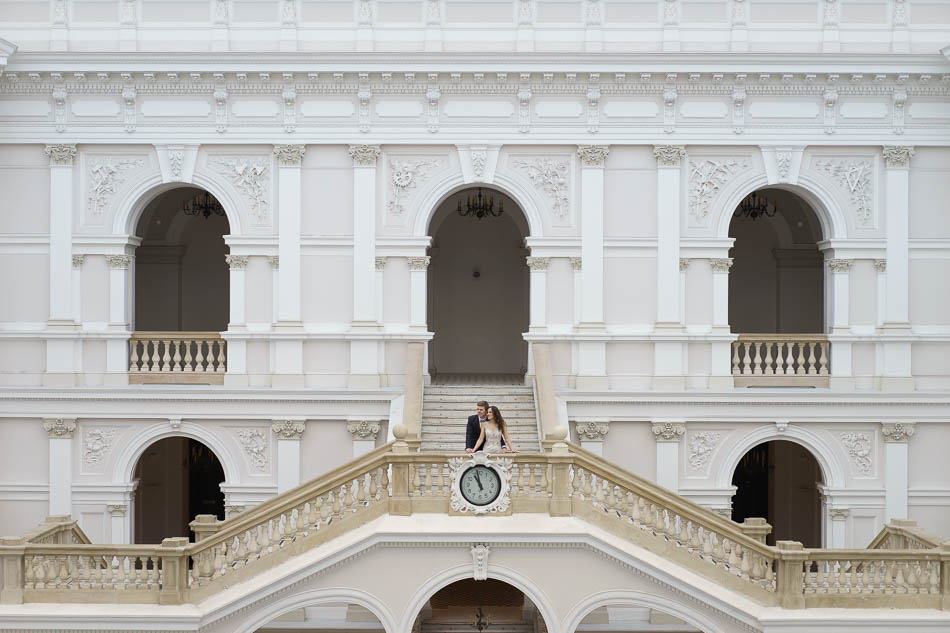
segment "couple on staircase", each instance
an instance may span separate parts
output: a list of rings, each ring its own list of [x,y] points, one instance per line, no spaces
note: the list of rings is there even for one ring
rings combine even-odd
[[[487,401],[477,401],[477,413],[469,416],[466,429],[466,453],[472,453],[483,450],[487,453],[509,452],[514,453],[518,452],[513,446],[509,437],[506,423],[497,406],[490,406]]]

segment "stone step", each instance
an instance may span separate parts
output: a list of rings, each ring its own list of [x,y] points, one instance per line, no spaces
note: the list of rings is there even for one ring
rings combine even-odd
[[[481,398],[458,397],[445,395],[429,395],[423,397],[423,403],[448,403],[452,404],[463,405],[474,410],[477,403]],[[533,403],[534,397],[531,395],[518,394],[501,397],[489,398],[489,403],[500,407],[502,403]]]
[[[423,395],[431,395],[450,396],[462,398],[473,398],[477,400],[481,398],[490,399],[496,397],[507,395],[533,395],[533,388],[504,388],[486,389],[478,387],[474,387],[462,389],[433,387],[425,387],[423,391]]]

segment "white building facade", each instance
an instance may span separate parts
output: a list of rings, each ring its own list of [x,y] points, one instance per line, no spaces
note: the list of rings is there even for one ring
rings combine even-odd
[[[911,519],[927,532],[950,538],[950,221],[950,52],[950,3],[936,0],[423,0],[24,0],[0,3],[0,312],[0,532],[20,535],[49,515],[71,515],[93,543],[154,543],[178,535],[197,513],[232,517],[388,443],[402,423],[411,449],[424,444],[433,387],[461,384],[474,401],[507,385],[529,386],[541,441],[547,449],[562,425],[582,448],[728,518],[767,517],[777,540],[797,540],[816,548],[865,548],[890,521]],[[463,214],[480,196],[494,204],[486,218]],[[547,628],[568,633],[584,616],[577,614]],[[609,620],[625,631],[622,609]]]

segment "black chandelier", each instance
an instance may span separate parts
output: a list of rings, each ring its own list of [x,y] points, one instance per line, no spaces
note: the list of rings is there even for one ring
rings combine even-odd
[[[458,202],[457,210],[459,215],[463,217],[472,217],[480,219],[490,216],[495,217],[501,216],[504,212],[504,206],[503,201],[499,203],[497,211],[494,207],[494,202],[493,197],[489,197],[486,201],[483,197],[481,188],[479,186],[475,197],[469,196],[467,198],[465,208],[463,209],[461,198]]]
[[[191,199],[183,202],[182,210],[185,215],[194,216],[203,216],[206,220],[213,214],[219,216],[225,216],[225,211],[221,204],[208,192],[202,192]]]
[[[774,217],[777,211],[775,204],[754,192],[742,200],[733,217],[749,217],[754,221],[761,216]]]

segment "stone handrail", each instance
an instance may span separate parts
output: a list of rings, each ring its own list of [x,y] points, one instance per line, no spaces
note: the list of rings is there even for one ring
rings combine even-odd
[[[129,345],[129,380],[136,383],[153,382],[166,382],[223,383],[223,377],[226,370],[226,343],[218,332],[138,331],[131,334]]]
[[[182,537],[164,539],[161,545],[34,544],[17,538],[0,541],[1,602],[111,602],[172,604],[197,603],[227,587],[250,578],[380,516],[425,513],[452,514],[451,487],[453,460],[468,460],[462,453],[411,453],[405,426],[395,426],[396,441],[223,522],[204,516],[191,523],[200,539],[195,544]],[[550,453],[498,455],[510,470],[510,512],[577,517],[764,605],[803,608],[808,606],[923,607],[950,609],[950,548],[841,550],[805,549],[798,542],[779,541],[775,547],[767,546],[741,526],[578,447],[555,439]],[[768,524],[751,526],[762,532]]]
[[[804,386],[827,387],[829,379],[829,341],[825,334],[739,334],[737,340],[732,343],[732,371],[736,386]]]
[[[868,544],[868,549],[931,549],[940,547],[946,541],[917,527],[916,521],[894,519],[883,527],[880,533]]]
[[[71,519],[70,515],[53,515],[45,517],[44,522],[33,528],[21,536],[20,540],[24,543],[37,544],[87,544],[92,543],[79,526],[77,521]]]

